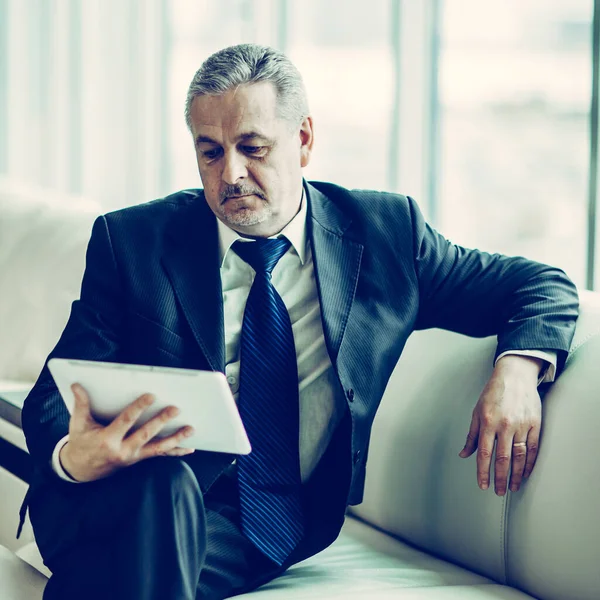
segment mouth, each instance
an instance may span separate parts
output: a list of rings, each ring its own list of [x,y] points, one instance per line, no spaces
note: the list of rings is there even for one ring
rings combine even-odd
[[[252,196],[258,196],[255,194],[244,194],[242,195],[234,195],[228,196],[224,199],[222,203],[225,203],[230,200],[248,198]]]

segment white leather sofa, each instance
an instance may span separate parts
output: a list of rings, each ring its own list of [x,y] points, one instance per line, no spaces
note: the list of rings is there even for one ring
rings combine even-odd
[[[463,460],[457,457],[466,436],[471,411],[491,370],[495,339],[473,339],[438,330],[413,334],[393,375],[374,426],[368,461],[365,502],[350,512],[339,540],[326,551],[290,569],[287,574],[246,597],[269,600],[298,598],[492,600],[537,598],[544,600],[600,600],[600,470],[596,440],[600,417],[600,294],[582,293],[582,312],[566,370],[544,398],[544,429],[537,469],[519,492],[502,498],[477,489],[474,458]],[[0,379],[33,379],[66,318],[70,299],[76,294],[85,246],[96,207],[87,202],[51,205],[32,194],[13,212],[0,184],[0,355]],[[0,547],[0,600],[40,600],[47,573],[40,561],[29,526],[20,541],[14,540],[19,502],[25,492],[25,484],[0,468]],[[0,422],[0,436],[22,445],[22,433]],[[5,241],[6,214],[10,214],[10,238],[21,247],[9,247]],[[40,202],[44,212],[23,210],[24,204]],[[8,288],[2,280],[7,264],[14,276]]]

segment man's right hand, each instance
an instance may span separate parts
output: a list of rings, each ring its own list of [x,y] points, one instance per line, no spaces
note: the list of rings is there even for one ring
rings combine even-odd
[[[81,385],[75,384],[71,387],[75,398],[75,403],[69,426],[69,441],[60,451],[59,459],[64,469],[77,481],[88,482],[106,477],[122,468],[154,456],[183,456],[193,453],[193,449],[179,447],[179,443],[193,433],[193,427],[186,426],[169,436],[161,439],[153,439],[169,421],[179,414],[179,410],[173,406],[167,407],[133,433],[129,433],[133,425],[144,411],[155,401],[149,393],[141,396],[125,409],[107,426],[102,426],[91,416],[89,396]]]

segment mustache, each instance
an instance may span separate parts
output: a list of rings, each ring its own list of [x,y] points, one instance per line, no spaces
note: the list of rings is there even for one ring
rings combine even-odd
[[[220,199],[221,203],[231,197],[238,196],[251,195],[255,195],[261,199],[265,200],[266,198],[263,192],[258,188],[254,186],[245,184],[237,184],[235,185],[228,185],[221,191],[220,195]]]

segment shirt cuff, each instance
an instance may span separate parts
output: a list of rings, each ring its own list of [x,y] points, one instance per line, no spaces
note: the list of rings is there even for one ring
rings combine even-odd
[[[508,350],[499,355],[494,364],[494,367],[501,358],[507,355],[519,355],[542,359],[547,363],[545,367],[542,368],[538,380],[538,386],[542,383],[550,383],[555,380],[557,361],[557,353],[535,350]]]
[[[57,443],[53,452],[51,461],[51,465],[53,469],[60,478],[66,481],[73,483],[82,483],[70,477],[64,469],[60,461],[60,457],[59,456],[60,452],[69,440],[69,435],[66,435]]]

